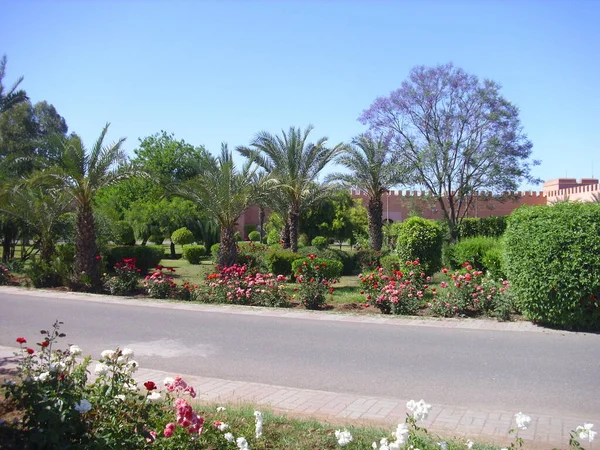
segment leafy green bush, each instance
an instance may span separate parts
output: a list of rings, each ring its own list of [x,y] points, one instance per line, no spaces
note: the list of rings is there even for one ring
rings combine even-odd
[[[381,266],[380,259],[388,253],[378,251],[368,248],[366,249],[362,249],[356,252],[354,256],[356,266],[360,268],[361,271],[371,271]]]
[[[451,266],[454,270],[460,268],[463,263],[468,262],[477,270],[486,271],[488,269],[483,262],[485,254],[491,250],[496,249],[501,252],[499,240],[497,238],[480,236],[463,239],[452,245],[453,249],[451,251]]]
[[[164,248],[161,246],[120,246],[109,248],[106,255],[106,262],[111,269],[117,262],[121,261],[125,258],[135,258],[137,267],[141,270],[142,273],[146,273],[150,269],[156,267],[164,257]]]
[[[403,266],[398,256],[394,254],[390,254],[384,256],[380,258],[380,267],[383,269],[384,273],[390,275],[394,273],[394,271],[400,271]]]
[[[560,203],[550,206],[522,207],[514,211],[509,218],[505,238],[506,271],[515,294],[526,317],[536,322],[571,329],[600,329],[600,205],[591,203]]]
[[[298,269],[301,269],[306,266],[312,265],[319,266],[320,273],[320,277],[324,279],[333,280],[339,279],[342,273],[343,265],[340,261],[328,259],[307,257],[298,259],[292,262],[292,271],[295,276],[298,272]]]
[[[54,287],[63,286],[62,280],[52,264],[35,258],[33,258],[25,272],[31,281],[32,285],[36,288]]]
[[[267,239],[267,243],[268,245],[272,245],[279,244],[281,239],[280,238],[280,234],[277,230],[273,229],[271,229],[270,231],[269,229],[266,239]]]
[[[318,258],[331,259],[339,261],[343,264],[343,268],[342,275],[354,275],[358,266],[356,257],[354,253],[350,253],[342,250],[330,248],[320,249],[313,246],[298,248],[298,253],[305,256],[309,254],[315,254]]]
[[[174,244],[179,245],[184,245],[193,243],[195,239],[193,233],[188,229],[183,227],[174,231],[171,235],[171,240]]]
[[[499,237],[505,232],[507,220],[506,216],[492,216],[494,217],[478,218],[466,218],[462,219],[457,228],[457,233],[460,239],[464,239],[478,236]]]
[[[200,245],[189,245],[184,247],[182,253],[182,257],[187,260],[191,264],[199,264],[202,258],[202,257],[206,255],[206,250],[204,246]]]
[[[434,221],[417,217],[411,217],[405,221],[399,226],[396,249],[401,261],[413,261],[418,260],[422,269],[427,275],[431,275],[436,272],[441,268],[441,255],[443,240],[443,229]]]
[[[244,232],[245,235],[249,237],[249,234],[257,230],[258,226],[255,224],[245,224],[243,228]]]
[[[238,242],[242,241],[242,237],[240,232],[238,231],[237,230],[234,234],[234,239],[237,243]]]
[[[44,262],[35,258],[30,263],[25,272],[31,281],[32,285],[37,288],[66,286],[71,287],[75,277],[74,269],[75,251],[75,246],[70,244],[62,244],[57,246],[50,262]]]
[[[269,249],[265,256],[265,264],[269,273],[276,275],[283,275],[288,276],[292,275],[292,263],[296,260],[302,258],[302,254],[294,253],[287,249]]]
[[[482,262],[488,274],[493,280],[507,279],[505,268],[504,261],[504,252],[502,242],[504,241],[499,241],[499,244],[485,252],[482,258]]]
[[[255,231],[251,231],[248,235],[248,238],[249,240],[254,242],[258,242],[261,240],[261,236],[259,231],[253,230]]]
[[[310,241],[307,234],[305,233],[301,233],[298,238],[298,245],[304,247],[306,247],[310,245]]]
[[[327,240],[328,239],[322,236],[317,236],[311,240],[311,245],[321,250],[326,248],[328,244]]]
[[[109,291],[111,295],[126,295],[134,291],[138,286],[140,271],[136,265],[136,260],[133,258],[126,258],[114,265],[114,274],[105,276],[105,288]]]
[[[264,272],[266,268],[265,265],[264,257],[268,249],[268,246],[250,241],[251,242],[239,242],[237,248],[238,251],[237,256],[236,263],[240,266],[246,265],[249,273]]]
[[[117,221],[113,224],[112,233],[112,241],[117,245],[135,245],[135,240],[134,231],[132,227],[128,222],[124,221]]]
[[[211,246],[210,249],[212,260],[215,262],[217,262],[220,249],[220,243],[216,243]]]
[[[156,235],[151,235],[148,240],[151,242],[152,242],[157,245],[162,245],[165,239],[164,236]]]

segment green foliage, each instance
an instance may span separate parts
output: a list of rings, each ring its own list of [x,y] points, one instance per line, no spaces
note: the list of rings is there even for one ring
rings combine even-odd
[[[31,281],[32,285],[36,288],[55,287],[62,286],[62,280],[61,278],[54,268],[51,263],[40,260],[41,259],[33,258],[26,270],[26,275]]]
[[[111,295],[126,295],[131,293],[137,289],[141,270],[136,267],[136,260],[133,258],[124,258],[123,260],[116,263],[113,268],[114,270],[114,274],[106,275],[104,283]]]
[[[355,274],[358,266],[357,260],[355,254],[347,252],[342,250],[330,248],[320,249],[313,246],[299,248],[299,253],[305,256],[311,254],[315,254],[318,258],[330,259],[340,261],[343,265],[342,275],[351,275]]]
[[[328,239],[322,236],[317,236],[312,240],[311,245],[321,250],[326,248],[328,244],[327,240]]]
[[[12,276],[8,268],[6,267],[2,264],[0,264],[0,285],[4,285],[8,284],[11,280]]]
[[[418,217],[411,217],[405,221],[399,226],[396,250],[401,261],[419,261],[422,269],[427,275],[431,275],[436,272],[441,268],[441,257],[443,238],[442,229],[436,222]]]
[[[142,271],[140,272],[145,273],[150,269],[156,267],[164,257],[164,248],[161,246],[117,246],[108,249],[105,258],[109,267],[113,267],[117,262],[121,261],[125,258],[135,258],[137,267]]]
[[[482,257],[482,264],[490,277],[495,280],[505,279],[507,278],[505,269],[504,256],[504,249],[503,242],[501,239],[496,246],[487,250]]]
[[[468,262],[477,270],[487,271],[487,267],[483,264],[484,256],[491,250],[496,249],[501,253],[500,243],[497,238],[480,236],[463,239],[452,245],[453,249],[448,251],[452,269],[457,269],[461,267],[463,263]]]
[[[249,236],[250,233],[257,230],[257,225],[253,224],[245,224],[243,228],[244,230],[244,234],[245,236]]]
[[[263,272],[265,269],[265,265],[264,258],[268,248],[266,245],[250,241],[248,242],[239,242],[237,246],[237,255],[236,264],[240,266],[246,265],[249,273]]]
[[[419,264],[411,262],[404,272],[398,271],[392,271],[389,275],[385,275],[383,267],[366,275],[362,274],[359,275],[361,291],[365,293],[367,303],[378,308],[383,314],[410,315],[414,314],[419,308],[423,299],[424,275],[421,271]]]
[[[477,236],[496,237],[502,236],[506,228],[507,218],[506,216],[491,216],[493,217],[481,218],[465,218],[460,221],[457,227],[457,234],[460,239],[464,239]]]
[[[175,244],[179,245],[183,245],[190,244],[194,242],[194,236],[192,232],[188,229],[183,227],[174,231],[171,235],[171,241]]]
[[[182,257],[187,260],[191,264],[195,264],[193,265],[199,264],[202,259],[206,254],[206,250],[204,246],[200,245],[189,245],[184,247],[182,253]]]
[[[274,229],[271,229],[268,233],[266,239],[267,237],[267,243],[268,245],[272,245],[279,244],[281,239],[280,238],[280,232]]]
[[[298,242],[299,246],[304,247],[306,247],[310,245],[310,241],[308,235],[305,233],[300,233],[298,240]]]
[[[292,265],[295,260],[302,258],[301,254],[292,252],[288,249],[269,249],[265,256],[265,264],[269,273],[276,275],[281,275],[290,276],[293,272]]]
[[[112,231],[112,238],[113,242],[117,245],[135,245],[135,240],[134,231],[132,227],[128,222],[124,221],[118,221],[113,224]]]
[[[218,257],[220,249],[220,243],[216,243],[211,246],[210,249],[212,259],[214,262],[218,261]]]
[[[234,234],[234,239],[236,242],[240,242],[242,241],[242,237],[240,232],[238,231],[237,230]]]
[[[248,235],[248,239],[251,241],[255,242],[259,242],[261,238],[260,232],[255,230],[253,231],[251,231]]]
[[[57,246],[53,255],[50,261],[43,261],[36,258],[32,259],[29,265],[25,270],[27,277],[31,280],[31,284],[37,288],[67,286],[71,287],[74,281],[75,275],[73,268],[75,257],[75,246],[70,244],[62,244]]]
[[[156,245],[161,245],[163,244],[165,240],[164,236],[158,235],[150,235],[148,239],[148,240]]]
[[[394,271],[400,271],[404,264],[402,264],[399,258],[396,254],[391,254],[380,257],[380,266],[383,270],[385,274],[390,275],[394,273]]]
[[[515,210],[509,218],[505,235],[506,271],[524,315],[533,321],[569,329],[600,329],[600,205],[592,203],[560,203],[552,206],[523,207]]]
[[[319,266],[319,279],[336,280],[342,275],[343,265],[340,261],[330,259],[320,258],[313,258],[309,257],[298,259],[292,262],[292,271],[296,276],[299,272],[299,268],[301,273],[305,273],[306,271],[305,267],[315,267]]]
[[[381,266],[380,260],[384,256],[387,254],[385,252],[377,251],[370,248],[366,248],[360,250],[356,252],[355,257],[356,263],[361,271],[372,271]]]

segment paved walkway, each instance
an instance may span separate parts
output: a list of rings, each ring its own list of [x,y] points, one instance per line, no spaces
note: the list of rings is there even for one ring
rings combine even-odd
[[[405,404],[409,399],[387,398],[329,392],[204,377],[191,374],[179,374],[140,368],[136,374],[136,379],[141,383],[148,380],[160,382],[166,377],[180,375],[197,390],[199,400],[218,403],[245,402],[268,406],[276,411],[294,415],[313,417],[339,425],[351,423],[367,423],[393,426],[404,421],[406,411]],[[482,320],[439,320],[319,313],[275,309],[203,305],[118,298],[107,296],[46,291],[26,291],[14,288],[1,288],[0,293],[12,291],[16,293],[40,296],[66,296],[88,301],[177,309],[190,309],[235,314],[245,314],[303,319],[396,324],[400,326],[430,326],[456,328],[488,329],[523,332],[565,332],[544,329],[527,322],[504,323]],[[447,437],[458,436],[483,442],[493,442],[504,445],[510,442],[509,431],[514,425],[514,415],[517,411],[460,408],[449,405],[434,404],[430,416],[423,425],[431,431]],[[539,416],[532,416],[532,426],[519,434],[526,441],[526,448],[548,449],[568,447],[569,431],[586,422],[590,422],[600,429],[600,418]],[[15,365],[14,348],[0,346],[0,376]],[[591,444],[584,443],[586,449],[599,449],[598,440]],[[598,392],[589,394],[598,396]]]

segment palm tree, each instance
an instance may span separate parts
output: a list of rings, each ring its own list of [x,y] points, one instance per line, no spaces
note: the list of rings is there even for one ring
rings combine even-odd
[[[82,285],[90,283],[92,288],[96,289],[100,286],[99,259],[98,250],[96,242],[96,226],[93,213],[93,199],[100,188],[110,185],[130,176],[133,172],[125,170],[118,170],[126,160],[126,156],[121,147],[125,139],[121,138],[117,142],[104,146],[104,140],[110,124],[106,125],[89,153],[77,134],[66,137],[56,134],[51,140],[51,144],[55,146],[58,157],[57,164],[44,171],[41,180],[53,180],[56,186],[61,187],[74,202],[76,209],[76,241],[75,272],[78,277],[77,281]]]
[[[298,231],[300,211],[311,184],[316,180],[319,173],[332,159],[344,149],[344,145],[341,143],[332,148],[326,148],[327,137],[320,138],[316,143],[307,143],[307,138],[313,127],[309,125],[304,132],[299,128],[291,127],[286,134],[283,130],[281,136],[275,136],[266,132],[262,131],[256,135],[249,147],[241,146],[237,148],[238,152],[254,161],[273,177],[275,185],[282,191],[287,203],[287,226],[289,226],[289,247],[296,253],[298,244]],[[287,243],[284,238],[284,248]]]
[[[189,200],[199,205],[217,220],[220,226],[220,247],[218,261],[219,266],[226,267],[235,264],[237,257],[237,249],[235,237],[235,226],[239,217],[251,205],[257,203],[263,194],[267,181],[262,177],[258,183],[255,175],[258,168],[249,161],[245,163],[240,171],[238,171],[226,144],[222,144],[220,157],[209,156],[204,162],[203,166],[198,175],[188,180],[169,187],[172,193]]]
[[[8,110],[17,104],[24,102],[29,100],[24,90],[17,90],[19,85],[23,80],[23,76],[19,77],[9,90],[5,92],[4,86],[2,82],[6,73],[7,58],[5,54],[0,60],[0,114]]]
[[[61,215],[69,210],[71,201],[66,192],[59,188],[53,187],[32,185],[31,180],[35,180],[34,176],[32,179],[4,189],[0,195],[0,210],[5,212],[25,222],[38,237],[40,256],[43,261],[49,262],[54,254],[55,246],[55,234],[57,224]]]
[[[355,188],[366,193],[368,200],[367,208],[369,227],[370,243],[372,248],[379,251],[383,244],[382,221],[383,205],[381,197],[395,185],[402,183],[405,172],[395,161],[392,153],[382,139],[374,140],[364,134],[353,140],[353,145],[348,147],[347,152],[336,159],[336,163],[349,169],[351,173],[335,173],[328,176],[328,181],[335,180],[341,182],[346,188]]]

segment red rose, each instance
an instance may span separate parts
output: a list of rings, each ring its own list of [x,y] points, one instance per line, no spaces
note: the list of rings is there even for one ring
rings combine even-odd
[[[144,383],[145,388],[149,391],[151,391],[158,388],[157,387],[156,384],[152,381],[148,381]]]
[[[23,344],[27,342],[25,338],[23,337],[19,337],[15,340],[20,344]]]
[[[94,258],[97,260],[101,260],[102,259],[100,255],[98,255]]]
[[[32,353],[33,355],[34,351],[32,348],[28,348],[27,347],[26,352],[31,355]]]
[[[40,345],[43,347],[47,347],[49,345],[49,341],[45,341],[47,340],[43,341]]]

